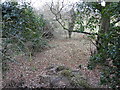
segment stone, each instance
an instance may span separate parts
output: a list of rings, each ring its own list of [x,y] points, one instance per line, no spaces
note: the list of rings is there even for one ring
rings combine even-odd
[[[68,79],[62,76],[59,76],[51,80],[50,86],[53,87],[62,88],[66,88],[67,86],[67,88],[72,86],[70,84],[70,83]]]

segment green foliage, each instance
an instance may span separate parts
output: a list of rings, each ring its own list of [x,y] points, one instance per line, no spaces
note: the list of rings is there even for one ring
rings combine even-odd
[[[97,25],[98,27],[100,22],[99,18],[100,20],[100,15],[98,10],[94,10],[92,6],[91,7],[91,3],[83,2],[84,3],[77,4],[77,16],[78,16],[76,20],[77,23],[75,23],[79,25],[77,26],[81,27],[77,29],[80,30],[82,32],[86,31],[84,30],[90,30],[88,31],[95,33],[93,32],[97,32]]]
[[[120,45],[119,47],[120,43],[120,28],[119,26],[115,26],[111,23],[109,27],[109,30],[106,32],[102,32],[98,33],[99,37],[99,38],[101,41],[101,42],[99,41],[100,44],[99,49],[95,55],[91,56],[89,65],[88,66],[89,69],[94,69],[96,65],[98,65],[102,66],[101,77],[101,84],[108,85],[110,87],[114,88],[118,88],[120,84],[119,74],[120,72],[119,68],[120,62]],[[107,5],[102,11],[101,9],[101,14],[106,17],[106,18],[110,16],[110,17],[114,17],[115,20],[118,13],[117,9],[118,3],[109,3],[108,7]],[[114,7],[114,11],[113,9]],[[107,11],[107,15],[106,13]]]
[[[25,53],[24,54],[28,52],[31,57],[31,53],[30,49],[33,49],[33,52],[37,51],[41,51],[41,47],[42,49],[47,43],[43,37],[42,38],[43,30],[43,29],[45,25],[45,21],[42,16],[37,16],[34,12],[33,8],[31,7],[29,3],[26,3],[20,4],[17,2],[12,2],[8,1],[1,4],[2,8],[2,17],[3,21],[2,36],[3,39],[2,44],[2,51],[1,53],[3,57],[2,60],[3,63],[4,61],[6,65],[6,60],[11,60],[16,62],[14,58],[17,55],[21,54]],[[31,48],[27,47],[26,44],[26,43],[30,42],[31,44]]]
[[[104,38],[103,46],[105,47],[101,47],[98,53],[93,56],[91,56],[90,62],[88,68],[90,69],[94,69],[96,65],[102,65],[103,69],[102,67],[101,80],[101,84],[106,84],[113,88],[115,88],[120,85],[120,79],[119,81],[120,71],[119,67],[120,65],[120,36],[119,34],[120,32],[116,32],[116,30],[114,30],[110,31],[107,35],[107,37],[105,33],[102,38],[103,40]],[[106,48],[105,46],[107,42],[108,44],[108,45]]]
[[[120,16],[120,2],[116,3],[112,2],[113,3],[107,2],[106,1],[106,6],[104,7],[97,3],[98,2],[95,2],[91,3],[81,3],[84,5],[78,4],[80,5],[79,8],[80,9],[79,12],[80,12],[79,15],[80,15],[84,18],[86,18],[85,15],[88,16],[89,16],[89,20],[88,20],[86,28],[90,29],[90,31],[94,31],[99,24],[100,28],[99,26],[98,36],[97,34],[98,39],[97,40],[93,37],[97,37],[94,34],[90,36],[90,38],[98,42],[94,43],[97,47],[97,52],[93,55],[90,58],[89,64],[88,67],[90,69],[94,69],[98,64],[98,66],[102,66],[101,73],[101,84],[107,85],[112,88],[118,88],[120,84],[120,68],[119,70],[120,62],[120,26],[115,26],[115,24],[118,20]],[[107,21],[108,24],[107,25],[106,22]],[[83,11],[83,15],[82,13]],[[99,46],[99,50],[98,48]],[[109,24],[110,23],[110,26]]]

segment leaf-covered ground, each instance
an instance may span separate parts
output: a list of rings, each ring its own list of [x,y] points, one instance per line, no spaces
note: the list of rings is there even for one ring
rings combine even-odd
[[[15,80],[17,82],[24,81],[24,85],[29,87],[35,85],[39,84],[39,77],[40,75],[44,75],[45,71],[45,68],[52,65],[63,65],[67,67],[69,67],[73,69],[79,69],[86,78],[89,84],[90,84],[95,87],[99,87],[98,82],[99,84],[99,74],[100,74],[98,69],[96,69],[92,71],[88,70],[87,67],[88,62],[90,55],[90,46],[93,50],[95,48],[85,36],[84,39],[82,35],[77,37],[73,37],[72,39],[55,39],[49,42],[49,44],[51,47],[51,48],[42,52],[38,53],[36,53],[32,60],[28,60],[30,59],[28,57],[20,56],[16,57],[18,62],[16,63],[10,63],[9,72],[6,73],[6,79],[3,79],[3,81],[7,82],[7,83],[11,81],[11,80]],[[81,65],[82,66],[81,69],[77,66]]]

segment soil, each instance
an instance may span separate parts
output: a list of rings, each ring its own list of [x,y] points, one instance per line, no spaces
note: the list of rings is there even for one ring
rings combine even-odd
[[[85,37],[82,35],[78,37],[73,37],[70,39],[53,39],[53,40],[49,42],[50,48],[41,52],[36,53],[32,58],[32,60],[28,57],[23,55],[19,56],[16,57],[17,61],[16,63],[12,62],[12,63],[10,62],[9,66],[9,70],[6,74],[4,79],[3,80],[3,85],[12,81],[18,82],[23,81],[25,86],[30,87],[35,86],[33,85],[38,85],[39,87],[39,77],[40,75],[44,75],[45,71],[45,70],[48,66],[55,65],[63,65],[74,70],[79,69],[86,78],[89,84],[95,87],[100,87],[99,84],[100,78],[100,74],[98,69],[93,70],[89,70],[88,71],[87,66],[90,56],[90,46],[93,51],[95,48],[93,44],[91,44],[87,37]],[[79,65],[81,65],[81,69],[80,70]]]

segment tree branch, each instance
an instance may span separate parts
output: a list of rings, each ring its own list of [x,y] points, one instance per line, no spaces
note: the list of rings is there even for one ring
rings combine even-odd
[[[65,1],[63,0],[62,5],[62,6],[58,12],[56,11],[58,13],[56,13],[52,10],[56,10],[53,8],[53,2],[52,0],[51,6],[47,5],[50,7],[50,10],[55,17],[55,19],[62,27],[64,29],[68,31],[73,32],[81,33],[91,35],[99,35],[96,33],[91,33],[83,31],[75,30],[71,30],[68,28],[66,28],[64,24],[61,24],[63,23],[59,20],[62,20],[62,16],[60,12],[61,12],[61,11],[64,7],[63,2]],[[58,18],[58,14],[59,16],[61,18]]]
[[[74,30],[70,32],[74,32],[81,33],[91,35],[99,35],[96,33],[92,33],[81,31],[77,30]]]

